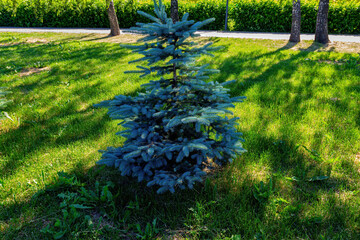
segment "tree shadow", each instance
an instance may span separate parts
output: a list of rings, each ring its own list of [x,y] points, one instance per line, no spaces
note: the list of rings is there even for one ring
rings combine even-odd
[[[5,239],[11,239],[14,235],[21,239],[25,239],[26,233],[34,232],[33,236],[26,239],[37,239],[45,237],[39,230],[56,219],[61,217],[60,199],[57,194],[70,192],[78,193],[81,186],[88,190],[94,190],[97,181],[102,186],[106,185],[109,181],[115,184],[111,189],[116,209],[102,213],[99,206],[90,210],[85,210],[85,214],[93,217],[98,215],[103,216],[112,227],[117,234],[126,232],[121,239],[136,239],[136,230],[134,226],[138,225],[143,229],[157,218],[157,228],[161,230],[158,236],[171,238],[184,237],[207,239],[217,237],[222,230],[226,229],[226,236],[239,235],[249,239],[265,229],[270,239],[275,239],[290,231],[292,236],[317,238],[325,233],[331,236],[344,229],[348,229],[343,236],[357,236],[357,232],[349,229],[346,212],[352,209],[349,202],[343,202],[335,195],[340,189],[336,181],[320,183],[292,182],[290,187],[291,195],[299,197],[284,207],[278,207],[273,210],[275,198],[271,195],[267,201],[260,203],[253,197],[254,185],[258,183],[252,172],[248,171],[248,167],[253,164],[245,159],[239,159],[235,164],[216,173],[203,183],[196,185],[194,190],[179,190],[174,194],[167,193],[160,195],[156,194],[156,189],[147,187],[145,182],[138,183],[132,178],[122,177],[116,169],[100,166],[95,166],[89,169],[78,163],[66,176],[74,176],[81,185],[65,183],[59,177],[33,196],[29,202],[20,202],[11,204],[1,209],[0,220],[4,222],[19,218],[24,214],[23,209],[30,209],[35,213],[20,228],[12,227],[6,232]],[[274,139],[263,137],[263,142],[256,151],[265,152],[270,148],[271,161],[276,165],[271,166],[274,184],[274,195],[281,191],[281,185],[278,178],[282,171],[292,172],[291,168],[309,160],[302,154],[289,142],[279,145],[273,144]],[[316,204],[324,193],[328,192],[333,201],[327,203],[326,212],[316,213],[303,216],[307,204]],[[291,154],[297,154],[298,161],[292,163],[286,162],[287,157],[294,158]],[[275,233],[268,232],[272,228]],[[254,224],[249,228],[249,223]]]
[[[103,184],[110,180],[116,186],[111,190],[115,199],[116,213],[113,222],[122,223],[127,210],[130,215],[126,223],[118,225],[121,230],[128,230],[130,238],[134,237],[134,227],[137,223],[143,228],[154,219],[158,220],[159,227],[169,238],[181,236],[193,238],[210,239],[221,235],[228,236],[239,234],[246,239],[250,239],[263,230],[270,239],[278,239],[286,236],[290,238],[320,239],[320,236],[356,239],[359,235],[355,227],[349,226],[348,219],[358,216],[353,211],[352,203],[342,201],[336,194],[340,191],[349,187],[351,183],[332,177],[331,181],[319,182],[307,182],[306,179],[316,174],[325,174],[326,169],[314,162],[308,155],[300,151],[297,143],[289,133],[296,135],[299,131],[286,126],[280,127],[278,137],[274,137],[265,133],[272,121],[264,114],[259,114],[259,123],[244,133],[247,140],[245,146],[249,151],[232,166],[214,175],[209,182],[196,186],[195,190],[178,191],[174,194],[157,195],[154,189],[145,187],[145,183],[137,183],[132,179],[121,176],[116,170],[96,166],[90,169],[79,164],[67,175],[74,175],[89,189],[93,189],[97,180]],[[70,103],[61,112],[61,116],[51,115],[34,123],[26,123],[7,137],[3,137],[5,141],[19,145],[16,150],[21,155],[31,154],[37,149],[28,142],[22,143],[21,135],[34,133],[35,141],[40,143],[40,147],[50,143],[52,146],[78,140],[84,137],[95,141],[99,133],[103,130],[106,117],[92,114],[91,107],[79,112],[82,118],[75,120],[65,120],[66,115],[77,114],[76,103]],[[233,96],[242,95],[253,86],[259,85],[262,97],[258,100],[260,105],[267,106],[269,101],[276,101],[280,98],[286,101],[284,111],[290,116],[295,110],[301,113],[292,119],[295,121],[302,117],[306,109],[300,103],[311,98],[313,80],[310,79],[299,86],[292,86],[288,83],[278,83],[274,89],[266,89],[266,84],[272,81],[272,77],[281,73],[284,79],[289,79],[297,69],[297,59],[306,57],[311,51],[302,51],[273,65],[257,76],[246,78],[243,84],[235,84],[231,92]],[[23,202],[11,204],[1,209],[1,221],[10,221],[11,218],[20,219],[25,208],[36,212],[36,217],[30,219],[17,230],[7,231],[5,238],[17,237],[25,239],[25,233],[33,232],[32,239],[40,239],[44,237],[38,230],[61,215],[58,194],[67,191],[76,192],[76,188],[63,186],[57,189],[53,187],[59,185],[59,178],[44,188],[42,193],[34,195],[32,202]],[[254,185],[260,183],[253,171],[248,170],[256,163],[248,159],[259,159],[263,165],[268,166],[268,174],[274,178],[274,194],[282,194],[281,177],[298,177],[301,181],[288,180],[286,189],[294,199],[288,199],[289,203],[277,206],[272,198],[261,204],[253,197]],[[216,80],[220,81],[230,76],[229,72],[241,73],[241,68],[246,64],[251,64],[252,59],[261,59],[261,55],[254,54],[244,61],[241,54],[224,62],[223,69],[230,69]],[[61,127],[54,119],[62,119],[68,124],[74,127],[75,131],[68,132],[56,139],[51,138]],[[324,212],[309,213],[306,206],[319,203],[327,191],[328,201]],[[290,88],[301,94],[291,99],[288,92],[282,92],[282,86],[286,89]],[[49,136],[40,134],[42,125],[51,130]],[[266,57],[279,54],[288,47],[284,46],[282,50],[277,50],[270,54],[262,54]],[[18,157],[6,168],[17,167]],[[84,88],[75,93],[84,97]],[[34,90],[41,85],[28,86]],[[81,122],[90,122],[90,125],[83,126]],[[90,128],[91,136],[84,134]],[[90,96],[95,96],[97,92],[90,92]],[[3,169],[1,173],[8,172]],[[21,86],[26,89],[27,85]]]
[[[104,65],[128,56],[129,51],[122,48],[111,48],[109,53],[109,45],[101,44],[73,48],[71,43],[68,47],[66,42],[65,45],[57,44],[34,45],[16,46],[2,51],[5,57],[17,53],[19,57],[28,60],[19,62],[8,61],[5,66],[15,64],[20,68],[26,68],[33,61],[42,60],[45,66],[53,65],[49,71],[40,73],[41,79],[29,76],[23,77],[24,81],[18,84],[15,76],[12,81],[15,86],[8,89],[14,93],[21,94],[8,107],[8,112],[15,112],[19,108],[29,108],[23,118],[16,120],[22,123],[16,129],[11,129],[5,134],[0,134],[0,151],[4,160],[0,168],[0,175],[4,178],[11,176],[17,169],[25,164],[28,158],[38,151],[47,147],[53,147],[71,144],[86,139],[96,139],[103,130],[104,125],[111,120],[101,112],[94,113],[93,108],[84,103],[99,96],[99,92],[104,81],[93,81],[101,75],[103,70],[98,65]],[[134,95],[139,89],[127,90],[128,95]],[[49,87],[53,87],[59,91],[47,92]],[[45,113],[39,114],[39,107],[46,109]],[[57,99],[59,93],[69,95],[68,99],[62,95]],[[123,77],[116,84],[126,81]],[[92,81],[90,85],[86,84],[88,78]],[[23,107],[23,102],[27,99],[28,104]],[[77,84],[75,88],[71,88],[73,84]],[[70,66],[65,69],[62,65]],[[85,106],[79,108],[80,104]],[[54,54],[48,57],[41,57]],[[53,61],[57,63],[52,65]]]
[[[331,180],[323,182],[307,182],[306,179],[315,176],[322,176],[328,173],[327,165],[322,166],[312,160],[308,154],[303,154],[299,153],[299,146],[288,133],[292,133],[294,137],[299,134],[294,129],[287,126],[281,126],[279,130],[279,138],[277,139],[270,137],[262,133],[267,131],[270,119],[268,119],[260,113],[258,116],[260,124],[256,124],[249,130],[244,131],[245,147],[250,155],[249,159],[266,159],[263,164],[270,166],[271,173],[277,175],[284,175],[290,177],[295,176],[302,179],[301,185],[294,183],[294,195],[302,193],[304,197],[299,204],[303,201],[316,200],[322,196],[324,191],[329,191],[333,193],[342,189],[351,186],[351,183],[343,179],[339,179],[331,176]],[[269,103],[273,103],[281,100],[280,104],[285,105],[283,110],[279,111],[291,117],[294,122],[301,120],[307,111],[306,107],[301,104],[314,96],[313,79],[311,78],[297,86],[293,86],[287,81],[298,69],[298,60],[306,58],[311,52],[318,50],[326,46],[314,43],[309,47],[295,54],[291,54],[289,58],[284,59],[279,55],[279,62],[274,64],[270,64],[268,68],[260,74],[252,77],[248,77],[232,85],[230,91],[233,96],[243,95],[251,88],[256,86],[260,96],[256,103],[267,108]],[[232,74],[237,75],[241,75],[243,67],[256,69],[255,60],[261,59],[264,56],[268,57],[279,54],[284,50],[291,48],[291,45],[279,49],[273,52],[260,55],[255,53],[247,59],[243,57],[242,53],[236,56],[228,58],[222,63],[220,63],[222,72],[215,78],[216,81],[221,82],[229,78]],[[288,214],[298,217],[290,217],[289,221],[280,222],[280,225],[285,224],[287,228],[292,228],[294,231],[298,227],[309,229],[311,238],[316,239],[322,234],[324,234],[324,228],[316,229],[315,219],[306,219],[294,212],[301,212],[301,208],[294,207],[293,212]],[[337,225],[349,227],[346,223],[346,214],[342,214],[341,218],[331,215],[326,222],[338,230]],[[272,82],[273,77],[280,74],[285,81],[277,83]],[[346,103],[333,103],[343,110],[349,109]],[[319,140],[315,135],[315,141],[311,144],[314,149],[319,147]],[[294,97],[290,97],[290,91],[283,91],[284,89],[299,93]],[[355,230],[343,236],[358,236]],[[259,218],[263,219],[265,210],[260,210]],[[272,84],[271,88],[267,87],[267,84]],[[297,234],[302,235],[300,231]]]
[[[10,131],[6,134],[0,135],[1,142],[0,151],[4,153],[3,155],[6,160],[2,165],[0,169],[0,174],[4,180],[5,179],[17,171],[17,169],[26,163],[26,161],[32,154],[45,147],[55,147],[63,145],[68,145],[84,139],[93,139],[95,140],[102,130],[107,121],[107,117],[105,116],[99,117],[98,114],[94,115],[92,109],[88,109],[81,111],[75,110],[74,104],[70,104],[62,109],[62,114],[60,117],[57,113],[49,116],[31,120],[24,120],[20,127]],[[73,114],[77,116],[77,119],[72,118]]]
[[[97,39],[94,37],[96,37],[100,34],[92,33],[90,34],[85,34],[77,35],[66,38],[62,38],[61,41],[67,42],[74,41],[78,41],[86,39],[86,40],[90,38],[91,39]],[[99,38],[99,39],[103,39],[111,37],[108,34],[107,36]]]
[[[119,172],[110,168],[96,166],[89,169],[84,169],[81,165],[69,172],[65,175],[70,177],[74,176],[80,184],[88,190],[94,190],[97,181],[103,186],[110,181],[115,184],[111,190],[114,196],[114,203],[116,207],[114,215],[109,212],[100,214],[104,217],[112,215],[109,222],[119,228],[119,232],[127,231],[125,239],[136,239],[135,225],[139,224],[140,228],[145,228],[146,224],[153,222],[155,218],[162,227],[166,227],[169,232],[173,229],[179,228],[184,220],[184,211],[186,211],[194,205],[195,199],[192,191],[184,191],[173,194],[168,193],[161,195],[156,194],[156,189],[146,187],[146,183],[139,183],[132,179],[121,176]],[[24,233],[38,229],[30,239],[40,239],[44,237],[44,234],[40,233],[39,229],[44,228],[49,221],[61,216],[61,209],[58,208],[61,201],[57,194],[69,192],[79,193],[80,186],[73,185],[61,182],[59,177],[55,182],[53,182],[35,194],[29,202],[20,202],[11,204],[6,207],[0,207],[0,221],[7,221],[18,218],[23,214],[22,209],[30,208],[36,213],[36,217],[23,225],[21,229],[13,229],[6,234],[6,239],[10,239],[14,236],[23,236],[25,239]],[[87,211],[87,214],[94,216],[93,212],[100,212],[100,209],[97,208]],[[177,219],[170,225],[163,225],[169,219]],[[127,216],[125,221],[124,216]]]
[[[256,84],[260,84],[264,85],[272,77],[277,75],[277,73],[283,70],[285,73],[283,76],[284,80],[290,78],[297,69],[296,61],[309,55],[310,51],[302,51],[295,54],[292,54],[290,58],[282,60],[283,57],[281,53],[283,51],[289,49],[294,46],[294,43],[287,43],[285,46],[272,52],[258,55],[255,52],[253,56],[244,58],[243,54],[241,53],[237,56],[232,57],[225,60],[220,66],[220,73],[215,80],[219,82],[222,82],[229,78],[229,74],[235,75],[239,75],[244,67],[245,66],[251,69],[256,69],[258,66],[250,64],[256,64],[256,60],[267,57],[273,56],[280,61],[272,65],[259,75],[253,77],[249,77],[237,82],[237,84],[231,86],[233,96],[234,95],[241,94]],[[307,49],[312,49],[321,47],[315,43]]]

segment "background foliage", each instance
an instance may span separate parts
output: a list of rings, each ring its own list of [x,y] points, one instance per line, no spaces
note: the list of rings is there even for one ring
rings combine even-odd
[[[106,1],[98,0],[0,0],[0,26],[37,27],[108,27],[108,20],[106,14]],[[243,31],[259,31],[282,32],[289,32],[291,28],[291,20],[292,0],[231,0],[229,10],[230,30]],[[353,34],[360,33],[360,0],[331,0],[329,15],[329,33],[344,33]],[[220,0],[209,1],[205,0],[188,0],[179,2],[179,9],[180,15],[188,11],[192,20],[201,21],[212,17],[216,18],[216,21],[206,26],[205,29],[220,30],[224,28],[226,1]],[[149,20],[135,14],[139,10],[146,12],[153,12],[153,7],[151,1],[143,0],[114,0],[121,28],[128,28],[134,26],[136,22],[144,22]],[[306,0],[302,2],[302,31],[310,33],[315,32],[315,25],[318,0]],[[166,1],[167,9],[169,11],[170,5],[170,1]]]

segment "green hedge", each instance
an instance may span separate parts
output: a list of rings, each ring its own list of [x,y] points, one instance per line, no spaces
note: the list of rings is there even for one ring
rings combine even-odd
[[[291,28],[292,1],[273,1],[269,0],[265,1],[246,0],[234,0],[231,10],[231,17],[234,22],[234,30],[245,31],[283,32],[290,32]],[[330,3],[329,16],[329,33],[341,33],[356,34],[360,33],[360,1],[353,1],[349,0],[343,2],[339,1]],[[316,20],[318,5],[318,1],[303,1],[301,6],[302,16],[302,24],[301,26],[302,32],[309,33],[315,33]]]
[[[37,27],[80,27],[105,28],[109,26],[106,10],[106,0],[0,0],[0,26]],[[244,31],[283,32],[289,32],[291,27],[292,0],[230,0],[229,17],[229,30]],[[360,0],[331,0],[329,16],[329,33],[335,33],[360,34]],[[206,29],[217,30],[223,30],[225,16],[226,0],[209,0],[185,1],[179,1],[179,11],[181,16],[184,12],[189,12],[191,19],[198,20],[203,20],[211,17],[215,17],[216,21],[206,27]],[[135,25],[136,22],[143,22],[147,20],[140,16],[136,12],[139,10],[152,13],[153,9],[152,2],[143,0],[115,0],[115,5],[121,28],[128,28]],[[314,33],[315,25],[318,4],[318,0],[304,0],[302,3],[302,32]],[[170,1],[166,1],[168,11],[170,11]]]

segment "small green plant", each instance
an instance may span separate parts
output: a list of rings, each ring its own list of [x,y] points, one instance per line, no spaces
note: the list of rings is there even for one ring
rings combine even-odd
[[[303,170],[299,171],[297,176],[290,177],[286,177],[286,179],[297,182],[305,181],[309,182],[322,181],[326,180],[330,177],[332,169],[332,165],[327,163],[328,167],[327,165],[326,175],[323,175],[322,171],[318,171],[318,172],[314,174],[315,173],[311,174],[314,176],[310,177],[308,175],[309,170],[313,168],[312,166],[309,166],[304,169],[306,170]],[[320,153],[315,150],[311,150],[305,146],[303,145],[299,145],[295,148],[297,149],[302,148],[307,152],[310,154],[310,158],[315,162],[318,164],[326,164],[327,162],[321,155]],[[330,160],[331,163],[334,160]]]
[[[306,178],[305,177],[305,181],[311,182],[318,181],[323,181],[328,179],[330,177],[326,176],[312,176],[314,177]],[[294,176],[292,177],[286,177],[284,178],[291,181],[300,182],[302,181],[302,179]]]
[[[210,231],[208,226],[212,216],[212,208],[216,205],[217,201],[197,201],[194,207],[188,208],[191,213],[188,220],[185,222],[185,226],[186,226],[190,229],[190,233],[192,237],[197,239],[200,238],[213,238],[213,233]]]
[[[79,181],[75,175],[70,175],[62,171],[57,173],[58,177],[54,177],[53,183],[45,185],[45,190],[42,190],[42,189],[35,193],[32,197],[32,201],[36,200],[41,196],[46,193],[49,194],[54,193],[58,193],[66,191],[75,191],[81,187],[85,185]],[[43,171],[42,174],[43,176]],[[44,179],[43,182],[45,181]]]
[[[216,195],[218,194],[217,190],[217,186],[216,184],[212,184],[209,178],[208,177],[205,181],[204,185],[204,189],[203,193],[207,195],[213,199],[216,199]]]
[[[242,240],[241,235],[232,235],[230,239],[233,240],[241,240],[241,238]]]
[[[265,232],[261,229],[260,228],[260,232],[256,233],[254,237],[255,240],[266,240],[267,238]]]
[[[357,67],[360,63],[360,55],[359,53],[359,57],[357,57],[349,56],[351,57],[347,60],[346,60],[345,64],[349,67]]]
[[[137,196],[135,196],[135,201],[130,201],[127,205],[125,210],[122,216],[121,217],[120,221],[124,224],[130,219],[130,217],[134,212],[135,211],[139,211],[140,209],[139,201]]]
[[[95,211],[99,210],[104,215],[109,212],[113,215],[117,213],[112,193],[110,192],[109,188],[113,186],[113,182],[107,182],[106,186],[101,186],[97,180],[94,190],[89,190],[82,187],[76,192],[71,192],[67,191],[57,195],[62,201],[59,206],[61,210],[62,215],[56,219],[54,223],[50,223],[40,231],[46,235],[50,235],[55,239],[74,237],[78,237],[81,232],[89,232],[94,231],[95,224],[94,224],[90,215],[89,210]],[[59,178],[68,183],[72,183],[76,180],[65,175],[65,178]],[[102,222],[102,217],[100,217],[98,222]],[[109,211],[105,210],[110,207]],[[147,232],[151,230],[147,230]]]
[[[85,185],[79,181],[75,175],[70,175],[62,171],[57,173],[58,177],[55,182],[55,183],[49,186],[47,186],[47,189],[64,189],[75,188],[80,187]]]
[[[5,98],[5,94],[6,95],[11,92],[7,91],[5,91],[5,88],[0,87],[0,120],[4,118],[5,117],[10,119],[11,121],[12,119],[8,114],[7,112],[2,112],[2,109],[4,109],[10,101]]]
[[[97,181],[96,181],[94,190],[89,190],[82,187],[80,191],[81,197],[81,202],[87,206],[98,208],[103,213],[107,212],[110,213],[111,217],[115,216],[117,212],[116,209],[113,195],[109,189],[115,186],[112,182],[107,182],[106,186],[101,186],[99,182]],[[109,212],[105,210],[109,208]]]
[[[146,240],[150,239],[154,239],[159,232],[159,230],[156,225],[157,223],[157,219],[155,218],[152,223],[148,223],[143,231],[139,223],[135,225],[136,227],[137,232],[136,235],[137,239]]]
[[[35,62],[30,65],[30,66],[34,68],[42,68],[46,66],[44,62],[38,61]]]
[[[60,239],[64,237],[75,237],[80,230],[89,229],[93,224],[89,215],[85,215],[77,210],[86,209],[90,208],[83,205],[77,203],[80,198],[77,193],[64,193],[57,195],[64,200],[60,204],[62,216],[57,218],[53,224],[49,224],[40,231],[47,235],[51,235],[55,239]]]
[[[257,185],[254,186],[253,193],[254,198],[261,204],[264,204],[269,198],[273,192],[273,185],[272,178],[270,178],[269,182],[266,184],[262,181]]]
[[[210,206],[216,203],[215,201],[210,201],[210,202],[203,203],[205,202],[196,202],[196,204],[194,208],[189,208],[189,209],[192,213],[192,221],[193,221],[195,225],[200,226],[204,225],[211,216],[211,215],[207,209]]]
[[[293,205],[289,205],[284,208],[281,212],[281,216],[286,219],[293,219],[297,217],[302,208],[300,204],[297,204]]]
[[[303,145],[298,145],[297,148],[298,148],[302,147],[305,151],[309,153],[311,158],[312,159],[317,162],[323,162],[323,158],[322,157],[316,150],[312,149],[311,150],[305,146]]]

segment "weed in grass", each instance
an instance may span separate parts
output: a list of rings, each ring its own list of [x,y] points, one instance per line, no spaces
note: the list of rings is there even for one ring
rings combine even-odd
[[[142,229],[140,225],[141,224],[136,224],[136,228],[137,232],[136,235],[137,239],[147,240],[148,239],[155,239],[155,238],[159,232],[159,230],[156,226],[157,219],[156,218],[151,222],[153,223],[147,223],[145,229]]]
[[[360,53],[358,57],[349,56],[351,57],[347,60],[346,61],[347,66],[351,68],[354,68],[359,66],[360,62]]]
[[[254,186],[253,194],[256,200],[261,204],[265,204],[273,192],[273,185],[272,178],[270,178],[269,182],[266,184],[262,181],[257,185]]]
[[[114,219],[117,213],[112,193],[108,189],[113,186],[113,183],[109,182],[104,186],[100,186],[100,184],[97,180],[95,183],[94,190],[88,189],[81,187],[78,191],[74,192],[66,191],[57,195],[61,200],[59,207],[62,213],[59,218],[56,218],[54,222],[49,224],[40,231],[46,235],[52,235],[54,239],[59,239],[64,237],[69,238],[77,238],[87,234],[96,232],[98,234],[102,234],[102,229],[108,225],[101,223],[107,218]],[[61,180],[58,184],[51,186],[51,189],[58,188],[62,189],[64,184],[68,186],[75,186],[79,185],[75,176],[63,178],[61,177],[65,174],[61,173],[59,175]],[[97,225],[95,224],[92,216],[99,211],[100,215],[101,216],[96,219]]]
[[[298,149],[301,147],[307,152],[310,154],[310,158],[315,162],[315,164],[322,166],[321,168],[315,169],[313,164],[308,165],[303,168],[304,169],[298,170],[299,177],[294,176],[290,178],[287,178],[287,179],[296,181],[300,181],[304,180],[309,182],[326,180],[330,177],[332,169],[332,165],[327,163],[323,158],[317,151],[313,150],[309,150],[306,146],[300,145],[298,145],[296,149]],[[308,177],[309,172],[312,172],[313,176],[312,177]],[[319,174],[324,173],[324,171],[326,171],[326,175],[316,175]]]
[[[261,228],[260,232],[256,233],[254,237],[255,240],[266,240],[267,239],[266,235],[262,229]]]
[[[83,216],[77,210],[78,208],[83,209],[83,206],[79,205],[74,205],[73,205],[66,209],[62,207],[62,217],[57,219],[56,220],[53,226],[48,225],[40,231],[47,235],[52,235],[54,239],[59,239],[64,237],[69,238],[77,238],[81,236],[81,232],[89,229],[92,227],[92,223],[91,219],[89,215]]]
[[[9,119],[13,121],[13,120],[9,115],[7,112],[3,111],[7,105],[8,103],[9,105],[10,100],[8,100],[4,97],[11,92],[7,91],[6,90],[6,89],[2,87],[0,87],[0,121],[3,120],[4,117]]]

